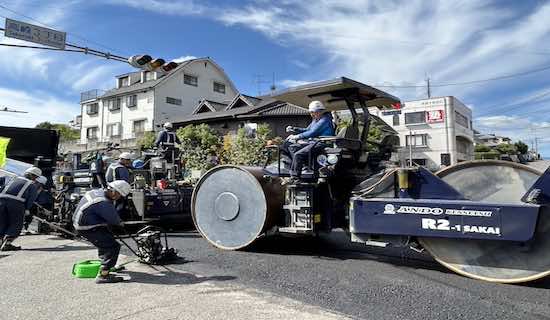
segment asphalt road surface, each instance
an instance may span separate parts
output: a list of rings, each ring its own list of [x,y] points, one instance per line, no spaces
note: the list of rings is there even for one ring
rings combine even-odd
[[[285,238],[275,237],[262,239],[248,251],[222,251],[211,246],[195,232],[174,234],[170,239],[171,245],[180,250],[180,255],[190,262],[174,267],[208,276],[227,276],[236,277],[234,281],[345,314],[360,319],[550,319],[550,279],[541,280],[527,285],[507,285],[487,283],[463,277],[446,270],[428,257],[408,250],[395,250],[389,251],[377,248],[370,249],[359,245],[348,245],[344,232],[334,233],[329,237],[317,239],[309,238]]]

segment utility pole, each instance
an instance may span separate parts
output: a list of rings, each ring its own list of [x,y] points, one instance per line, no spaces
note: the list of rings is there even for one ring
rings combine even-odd
[[[428,98],[431,98],[431,92],[430,79],[427,75],[425,80],[427,85],[427,94]]]

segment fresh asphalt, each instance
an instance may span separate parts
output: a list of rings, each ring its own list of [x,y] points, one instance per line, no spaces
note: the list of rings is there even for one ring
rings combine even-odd
[[[350,244],[345,232],[338,232],[317,239],[272,237],[259,240],[254,247],[246,251],[223,251],[212,246],[195,232],[187,232],[171,236],[170,243],[190,262],[180,266],[205,275],[221,274],[235,277],[235,281],[346,314],[361,319],[550,319],[550,278],[522,285],[509,285],[489,283],[463,277],[446,270],[425,254],[418,254],[408,249],[395,249],[387,250]],[[549,160],[529,164],[543,170],[549,166]]]
[[[318,238],[292,238],[270,237],[259,240],[253,247],[245,251],[225,251],[215,248],[193,231],[171,234],[170,245],[176,248],[187,262],[171,266],[206,276],[220,275],[234,277],[232,281],[342,313],[360,319],[550,319],[550,278],[525,285],[508,285],[488,283],[463,277],[446,270],[426,255],[413,252],[409,250],[371,248],[349,244],[346,233],[340,232]]]

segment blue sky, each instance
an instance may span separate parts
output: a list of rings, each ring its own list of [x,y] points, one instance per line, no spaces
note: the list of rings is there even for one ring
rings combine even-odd
[[[550,69],[511,79],[456,86],[440,87],[436,85],[497,77],[550,66],[550,1],[477,0],[445,1],[412,0],[408,1],[370,0],[342,1],[327,0],[311,1],[285,0],[271,2],[266,0],[232,1],[107,0],[83,1],[0,0],[0,26],[5,17],[36,23],[1,7],[5,7],[33,18],[59,30],[67,31],[70,42],[127,56],[144,52],[167,60],[195,56],[210,56],[224,68],[241,92],[254,95],[268,90],[274,73],[276,84],[279,88],[304,82],[346,76],[371,85],[399,86],[422,85],[427,74],[435,86],[432,90],[433,96],[454,95],[473,109],[476,127],[483,132],[502,134],[530,143],[534,136],[540,137],[541,154],[550,155]],[[79,112],[79,92],[97,88],[106,89],[114,85],[114,75],[132,70],[127,64],[71,53],[64,53],[0,47],[0,105],[27,110],[29,114],[0,114],[0,125],[32,126],[41,121],[66,122]],[[384,89],[406,100],[426,97],[426,88],[388,88]],[[17,41],[0,36],[0,43],[13,43]]]

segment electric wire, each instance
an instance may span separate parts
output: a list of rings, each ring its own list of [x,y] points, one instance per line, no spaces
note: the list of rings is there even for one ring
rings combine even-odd
[[[52,29],[57,29],[44,23],[34,18],[16,11],[12,9],[7,7],[1,3],[0,4],[0,8],[1,8],[12,13],[30,20],[42,25],[43,26]],[[95,41],[87,39],[79,35],[72,32],[67,32],[67,34],[84,41],[87,42],[97,45],[105,49],[109,50],[113,52],[118,52],[122,53],[122,51],[105,45]],[[2,17],[7,18],[9,17],[2,16]]]

